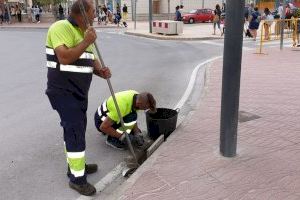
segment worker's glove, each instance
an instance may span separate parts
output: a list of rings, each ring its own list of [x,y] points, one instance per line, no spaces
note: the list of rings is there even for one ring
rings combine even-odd
[[[144,145],[144,139],[142,135],[138,134],[129,134],[129,139],[130,137],[131,143],[135,146],[140,147]]]
[[[144,140],[142,135],[138,134],[128,134],[129,139],[133,146],[140,147],[144,145]],[[127,144],[126,136],[124,132],[121,137],[118,139],[122,142],[126,144]]]

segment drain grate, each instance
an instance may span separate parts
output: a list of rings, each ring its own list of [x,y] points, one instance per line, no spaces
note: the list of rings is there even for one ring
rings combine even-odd
[[[243,111],[239,111],[239,122],[241,123],[257,119],[261,118],[260,116],[247,112]]]

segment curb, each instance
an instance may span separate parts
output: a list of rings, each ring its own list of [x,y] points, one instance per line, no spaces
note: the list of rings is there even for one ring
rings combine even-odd
[[[219,38],[207,36],[205,37],[195,37],[191,38],[185,37],[181,38],[177,37],[176,38],[171,36],[167,36],[155,34],[151,34],[140,33],[130,32],[126,31],[125,34],[135,36],[148,38],[152,39],[163,40],[168,40],[185,41],[193,41],[210,40],[220,40],[225,38]]]
[[[134,185],[136,180],[141,177],[142,174],[147,170],[148,170],[147,166],[151,166],[156,161],[157,157],[157,150],[162,147],[158,147],[154,153],[148,158],[145,161],[136,171],[115,190],[114,189],[114,193],[104,197],[107,200],[116,200],[116,199],[120,200],[124,198],[124,192],[129,188]],[[208,89],[207,86],[208,81],[209,71],[211,64],[223,57],[219,57],[214,60],[204,64],[205,67],[202,78],[204,82],[203,89],[203,90],[200,95],[201,100],[206,94]],[[180,117],[179,116],[176,128],[174,132],[173,137],[175,132],[176,135],[176,129],[178,129],[178,127],[184,123],[182,120],[187,119],[193,115],[194,111],[195,110],[191,110],[188,114]],[[100,196],[96,196],[98,197],[94,199],[99,199],[102,197]],[[198,75],[199,71],[197,71]],[[168,139],[167,141],[164,142],[168,142]]]
[[[0,26],[0,30],[3,29],[48,29],[50,26],[52,24],[49,24],[49,26]],[[103,26],[100,27],[94,26],[95,29],[103,29],[101,28],[106,29],[124,29],[123,27],[111,26],[105,26],[101,27]]]

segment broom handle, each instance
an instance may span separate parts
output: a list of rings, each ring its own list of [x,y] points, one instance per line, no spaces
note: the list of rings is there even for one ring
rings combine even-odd
[[[123,129],[123,130],[127,130],[125,128],[124,121],[123,119],[118,105],[112,85],[109,78],[107,78],[107,83],[115,105],[121,125]],[[137,158],[130,140],[128,135],[126,131],[124,131],[124,133],[122,134],[125,134],[126,140],[130,150],[138,166],[139,166],[139,164]],[[87,17],[86,12],[83,5],[82,0],[78,0],[80,1],[79,7],[80,5],[80,10],[86,24],[88,28],[88,26],[92,26],[92,24],[90,24]],[[98,47],[96,43],[96,42],[93,43],[95,50],[96,48],[96,52],[101,64],[101,67],[105,66],[103,59],[101,55]]]

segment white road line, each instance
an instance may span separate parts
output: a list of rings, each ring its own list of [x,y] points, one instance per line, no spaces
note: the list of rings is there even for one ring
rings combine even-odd
[[[96,187],[97,193],[98,193],[102,191],[106,188],[106,186],[112,183],[122,172],[125,167],[125,162],[122,162],[118,165],[104,177],[98,182],[95,185],[95,189]],[[96,198],[94,197],[90,197],[82,195],[76,200],[90,200]]]
[[[199,69],[205,65],[218,59],[222,57],[223,56],[218,56],[207,60],[199,64],[195,67],[193,71],[188,85],[183,95],[180,100],[177,104],[174,109],[179,108],[180,110],[189,97],[191,93],[195,83],[197,74]],[[102,191],[118,177],[122,172],[124,168],[125,170],[125,162],[122,162],[117,166],[104,177],[98,182],[95,185],[97,192],[98,193]],[[90,197],[82,195],[78,197],[77,200],[90,200],[96,198],[94,197]]]
[[[203,41],[200,43],[207,44],[208,44],[216,46],[224,47],[224,43],[219,43],[211,41]],[[243,49],[249,51],[247,50],[252,50],[255,48],[247,47],[243,47]]]
[[[194,86],[194,85],[196,78],[197,73],[200,68],[205,65],[220,58],[221,58],[221,56],[217,56],[203,62],[196,66],[193,71],[188,85],[182,97],[175,107],[174,108],[174,109],[179,108],[180,110],[189,97],[191,93]]]

